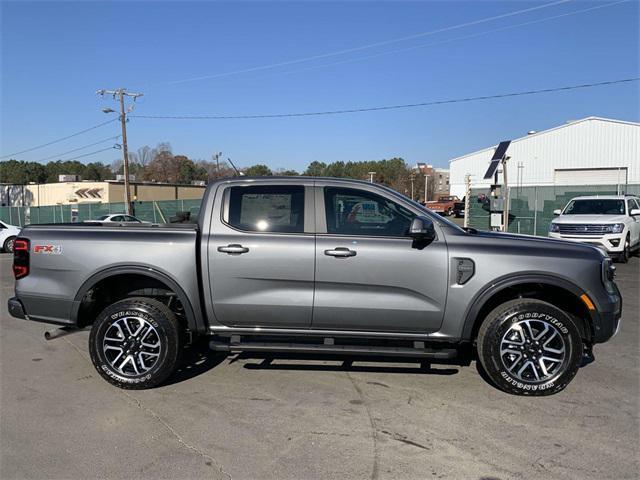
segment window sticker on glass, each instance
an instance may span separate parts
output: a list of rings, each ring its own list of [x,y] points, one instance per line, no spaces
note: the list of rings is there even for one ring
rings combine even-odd
[[[240,216],[240,223],[247,225],[256,225],[258,230],[267,230],[269,226],[282,225],[287,225],[291,224],[291,195],[265,194],[248,194],[243,195]]]

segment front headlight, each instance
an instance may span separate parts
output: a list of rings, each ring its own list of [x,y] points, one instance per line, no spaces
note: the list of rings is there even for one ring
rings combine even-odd
[[[611,233],[618,234],[623,232],[625,227],[626,226],[622,223],[617,223],[612,225],[611,224],[610,228]]]
[[[555,223],[552,222],[549,227],[549,232],[558,232],[559,230],[559,224]]]

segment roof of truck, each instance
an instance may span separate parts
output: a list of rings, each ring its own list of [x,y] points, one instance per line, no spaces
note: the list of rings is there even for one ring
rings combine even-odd
[[[624,194],[622,195],[596,195],[582,196],[574,197],[570,200],[593,200],[597,199],[606,200],[622,200],[628,198],[638,198],[634,195],[628,194]]]

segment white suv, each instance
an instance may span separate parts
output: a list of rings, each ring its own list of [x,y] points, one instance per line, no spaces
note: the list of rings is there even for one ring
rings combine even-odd
[[[549,230],[549,237],[578,242],[592,244],[605,250],[610,256],[615,257],[621,262],[626,263],[634,250],[640,248],[640,201],[637,197],[626,195],[609,195],[605,196],[586,196],[573,198],[563,210],[555,210],[554,214],[559,216],[551,222]]]
[[[7,253],[12,253],[15,238],[20,234],[21,227],[10,225],[4,222],[0,221],[0,251],[3,251]]]

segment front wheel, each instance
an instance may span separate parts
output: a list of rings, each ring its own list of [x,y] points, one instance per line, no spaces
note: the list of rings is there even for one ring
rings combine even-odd
[[[621,263],[628,263],[629,260],[631,256],[630,235],[628,234],[625,239],[622,253],[618,256],[618,261]]]
[[[177,366],[180,346],[180,332],[178,322],[173,312],[164,304],[154,299],[143,297],[134,297],[116,302],[105,309],[98,317],[92,327],[89,340],[89,348],[91,359],[98,373],[110,383],[124,389],[144,389],[153,387],[163,382],[174,372]]]
[[[4,252],[9,253],[13,253],[15,240],[16,238],[15,236],[11,236],[6,239],[3,245],[3,248]]]
[[[487,316],[480,329],[477,340],[478,356],[482,366],[492,383],[505,392],[518,395],[544,396],[554,394],[564,389],[576,375],[582,359],[583,345],[579,329],[571,317],[553,305],[543,301],[532,299],[518,299],[501,304]]]

